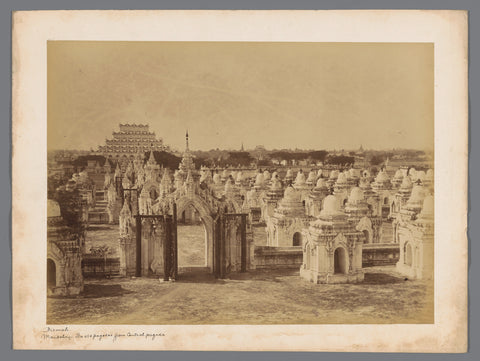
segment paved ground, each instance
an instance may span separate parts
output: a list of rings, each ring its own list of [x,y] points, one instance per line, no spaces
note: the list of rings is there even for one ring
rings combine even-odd
[[[217,280],[207,274],[185,274],[176,283],[162,282],[153,278],[90,280],[85,281],[85,295],[74,298],[49,298],[47,304],[47,323],[52,324],[296,324],[349,323],[433,323],[433,286],[422,281],[406,280],[394,271],[393,267],[367,268],[365,282],[361,284],[329,285],[315,285],[302,280],[298,275],[298,270],[268,271],[257,271],[237,275],[225,280]]]
[[[178,267],[189,266],[205,266],[206,261],[205,254],[205,230],[204,226],[200,224],[201,225],[178,225],[177,229],[178,243]]]

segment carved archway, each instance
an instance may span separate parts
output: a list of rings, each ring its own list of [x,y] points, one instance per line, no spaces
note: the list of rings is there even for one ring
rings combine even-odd
[[[240,213],[242,212],[242,208],[240,204],[235,200],[231,198],[226,198],[225,200],[225,204],[226,202],[228,208],[228,212],[236,213]]]
[[[155,200],[157,196],[158,198],[159,187],[159,183],[155,182],[157,181],[150,180],[143,184],[142,191],[145,190],[146,193],[150,195],[152,194],[152,192],[153,190],[156,194]]]
[[[367,243],[372,243],[373,241],[373,231],[372,224],[371,220],[367,217],[363,217],[359,222],[356,227],[356,230],[360,231],[365,235],[365,239],[364,242]]]
[[[176,201],[177,207],[177,218],[180,218],[183,212],[190,206],[194,208],[198,213],[201,220],[205,228],[206,237],[205,258],[206,262],[206,266],[210,272],[213,271],[213,227],[214,221],[212,217],[213,211],[207,203],[203,199],[195,195],[191,197],[189,196],[184,196],[180,198]]]
[[[48,242],[47,257],[47,273],[48,271],[48,260],[50,260],[54,263],[55,267],[55,287],[58,287],[64,285],[64,281],[63,277],[65,262],[65,256],[61,249],[53,242]],[[48,273],[47,276],[48,278]]]

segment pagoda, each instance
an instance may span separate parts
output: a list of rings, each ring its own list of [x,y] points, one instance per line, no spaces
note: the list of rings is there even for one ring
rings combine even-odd
[[[179,167],[180,172],[186,175],[189,171],[193,171],[195,168],[193,157],[193,156],[190,151],[189,146],[189,141],[188,130],[186,133],[186,147],[180,164]]]
[[[119,132],[112,132],[113,139],[107,139],[104,146],[99,146],[98,152],[106,157],[115,159],[125,157],[132,158],[140,152],[157,151],[163,151],[167,149],[163,144],[163,140],[161,138],[157,139],[154,132],[149,131],[149,125],[137,124],[119,124]]]

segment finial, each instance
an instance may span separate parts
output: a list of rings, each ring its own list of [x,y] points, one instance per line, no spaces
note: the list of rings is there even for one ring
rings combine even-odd
[[[154,156],[153,150],[150,150],[150,153],[148,163],[153,164],[151,163],[156,163]]]

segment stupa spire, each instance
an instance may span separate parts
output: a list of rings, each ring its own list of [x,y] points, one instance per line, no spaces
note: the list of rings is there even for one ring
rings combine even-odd
[[[181,162],[179,166],[180,170],[186,173],[189,170],[193,170],[194,168],[194,163],[189,148],[189,140],[188,129],[186,132],[186,148]]]
[[[156,166],[155,156],[154,158],[153,150],[151,150],[150,153],[148,163],[151,164],[155,164]]]

